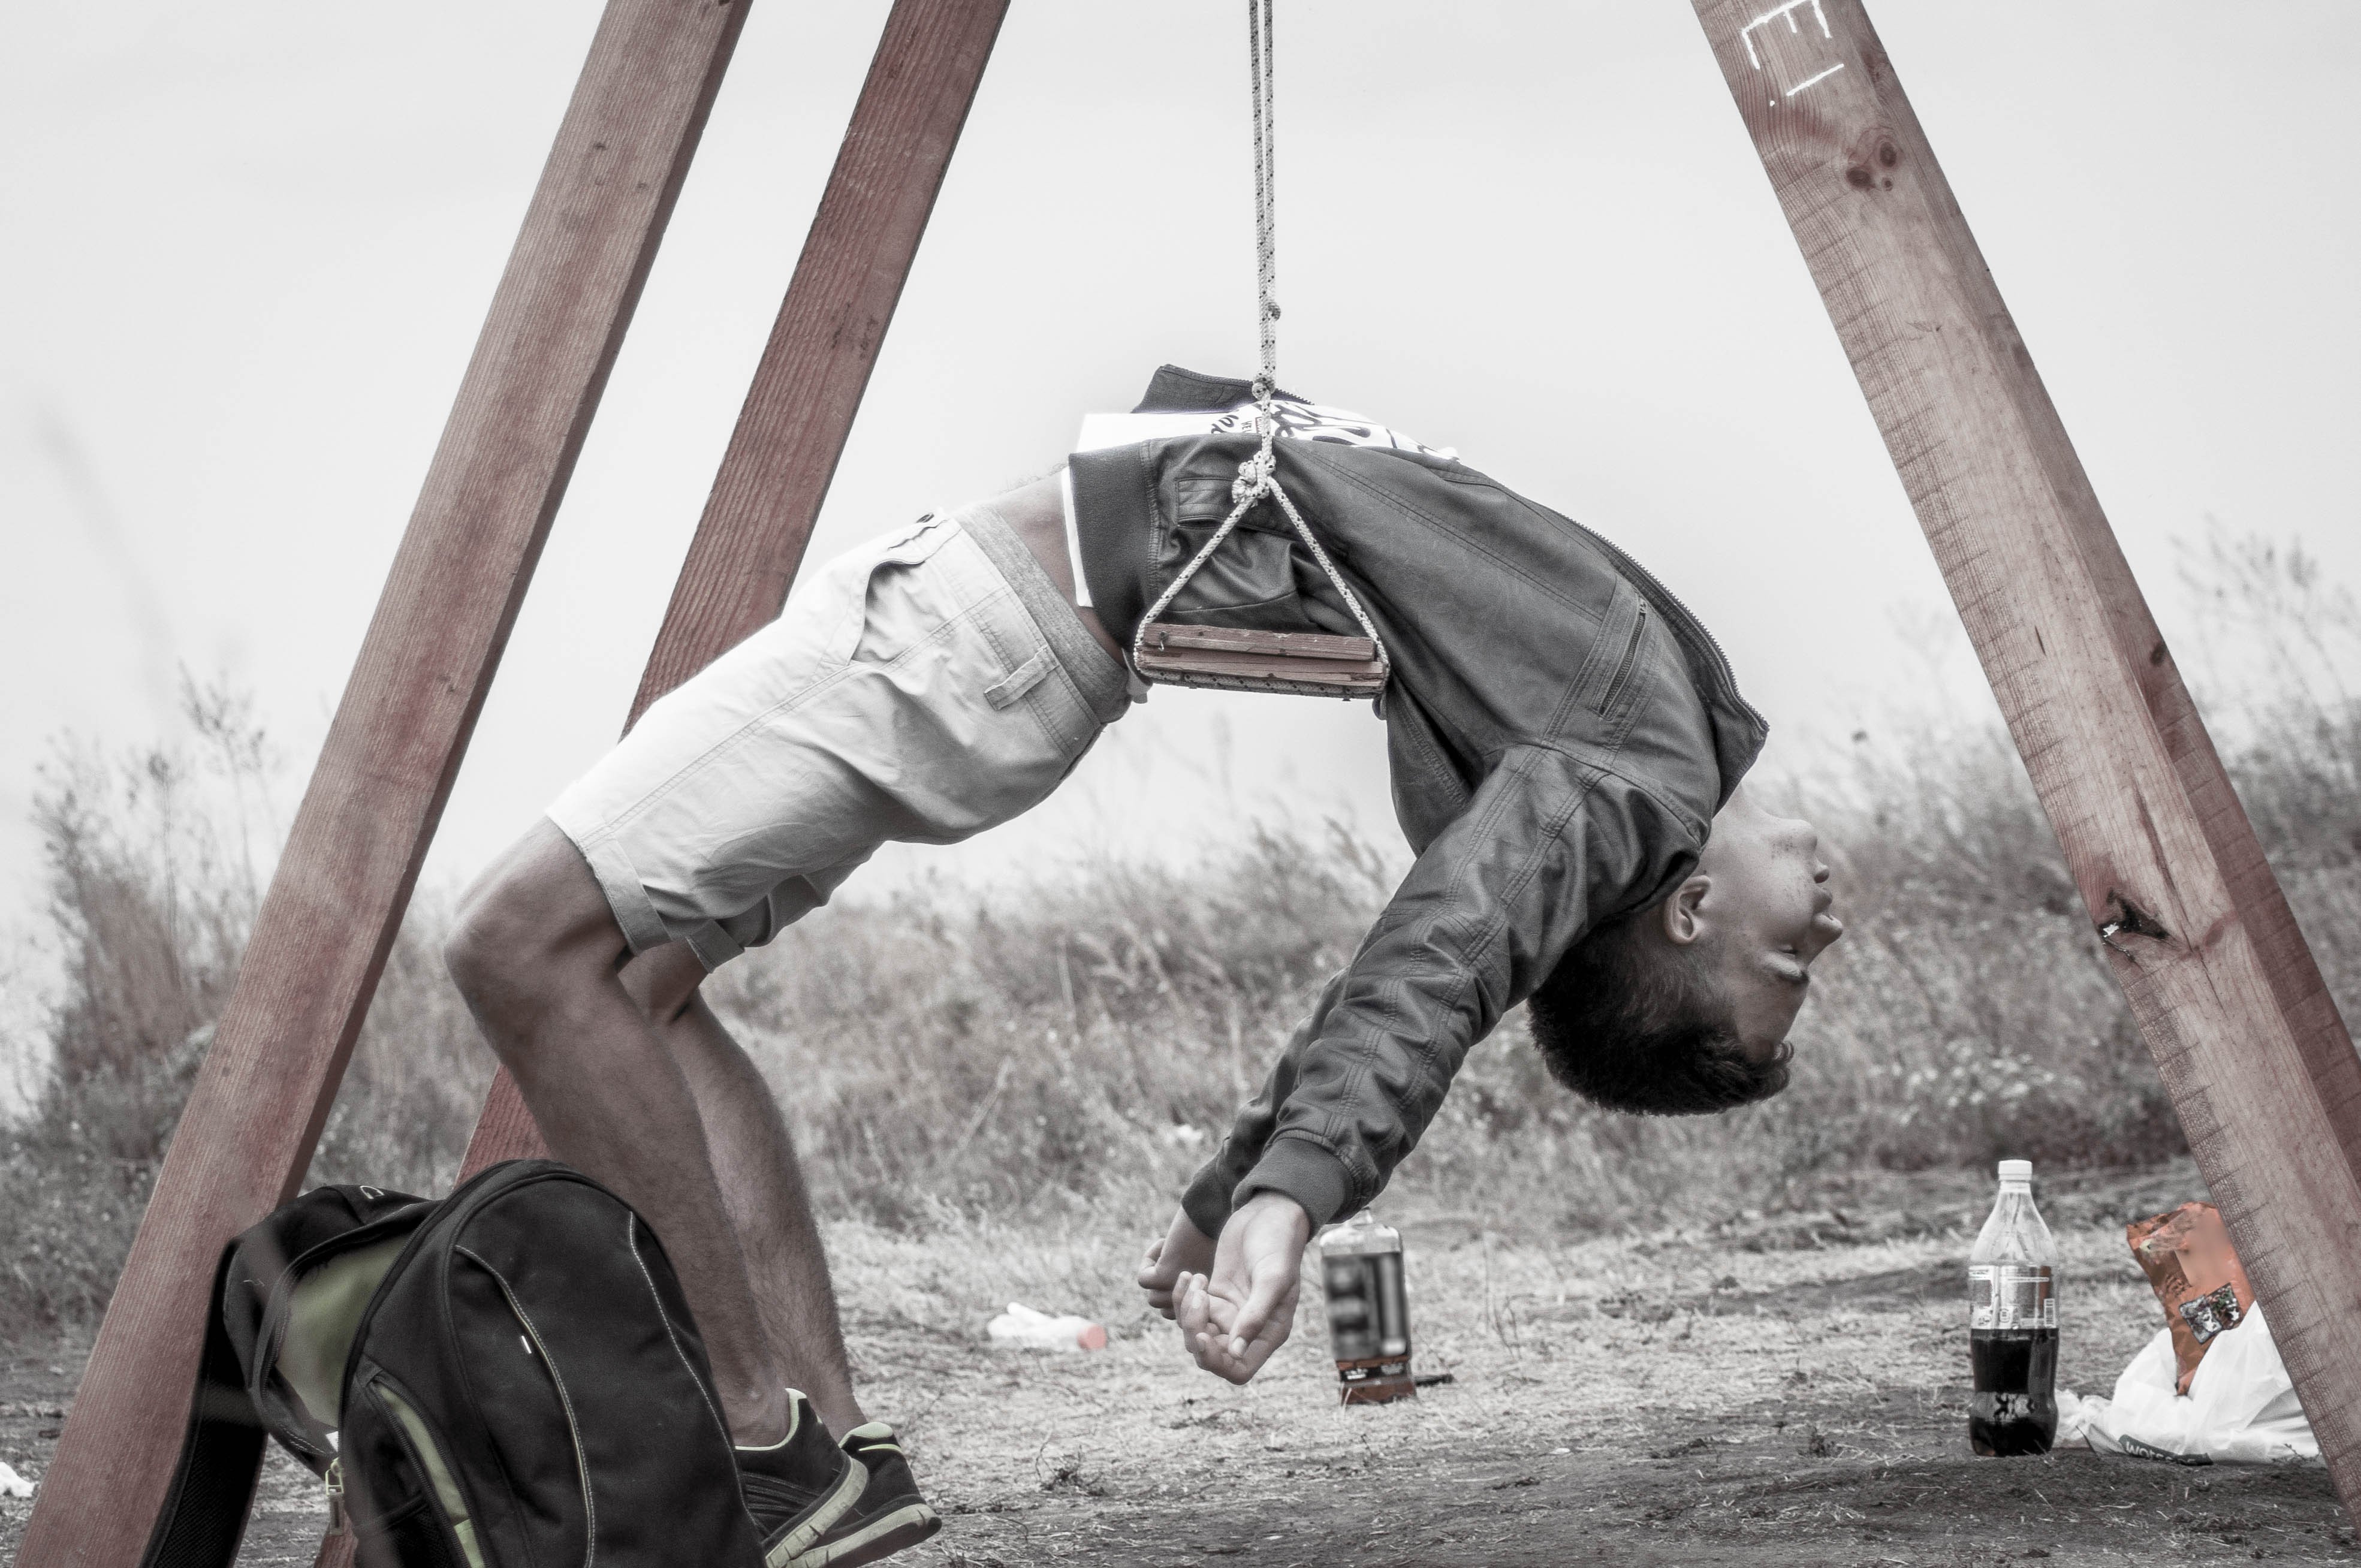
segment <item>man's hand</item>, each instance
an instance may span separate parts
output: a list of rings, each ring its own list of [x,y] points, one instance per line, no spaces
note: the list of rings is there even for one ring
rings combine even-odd
[[[1200,1366],[1239,1385],[1248,1381],[1290,1335],[1299,1291],[1301,1257],[1312,1234],[1309,1215],[1294,1200],[1279,1193],[1262,1192],[1234,1212],[1221,1233],[1210,1275],[1185,1272],[1177,1282],[1177,1316],[1185,1343]]]
[[[1199,1230],[1183,1210],[1177,1212],[1166,1237],[1149,1245],[1136,1281],[1147,1294],[1148,1304],[1168,1319],[1174,1319],[1177,1285],[1183,1275],[1202,1275],[1214,1265],[1216,1243]]]

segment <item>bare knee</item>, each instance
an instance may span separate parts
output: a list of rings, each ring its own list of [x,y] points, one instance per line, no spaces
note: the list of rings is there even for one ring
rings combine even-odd
[[[517,939],[524,934],[520,917],[524,892],[505,880],[488,877],[468,889],[442,949],[445,965],[457,990],[479,1014],[493,1007],[532,972]]]
[[[487,871],[465,894],[443,954],[456,986],[504,1055],[505,1036],[566,990],[595,982],[622,957],[624,943],[594,878],[564,837],[544,822]]]

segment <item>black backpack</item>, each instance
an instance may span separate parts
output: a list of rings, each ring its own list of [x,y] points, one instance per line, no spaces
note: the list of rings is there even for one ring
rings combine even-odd
[[[237,1552],[267,1432],[313,1469],[351,1518],[361,1568],[508,1568],[595,1562],[606,1568],[694,1563],[753,1568],[763,1560],[699,1336],[657,1238],[629,1206],[579,1172],[549,1160],[494,1165],[440,1202],[359,1185],[315,1189],[240,1235],[223,1257],[192,1417],[174,1482],[141,1568],[230,1568]]]

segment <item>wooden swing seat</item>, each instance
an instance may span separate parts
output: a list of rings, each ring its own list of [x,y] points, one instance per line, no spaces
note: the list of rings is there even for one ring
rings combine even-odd
[[[1329,696],[1348,700],[1377,697],[1385,686],[1389,669],[1374,639],[1356,636],[1238,630],[1159,621],[1146,626],[1137,644],[1135,661],[1142,676],[1159,683],[1224,689]]]

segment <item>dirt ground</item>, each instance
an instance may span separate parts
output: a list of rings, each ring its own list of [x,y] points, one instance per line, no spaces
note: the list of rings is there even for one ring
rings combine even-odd
[[[1741,1222],[1709,1233],[1592,1242],[1507,1234],[1445,1215],[1405,1224],[1419,1371],[1451,1376],[1402,1406],[1338,1408],[1311,1291],[1296,1338],[1253,1387],[1235,1390],[1193,1371],[1160,1322],[1152,1329],[1120,1301],[1038,1300],[1115,1318],[1116,1341],[1104,1353],[1058,1355],[988,1349],[972,1305],[928,1289],[946,1266],[940,1250],[868,1234],[835,1237],[849,1317],[873,1411],[901,1423],[947,1527],[900,1562],[969,1568],[1049,1563],[1180,1564],[1235,1556],[1284,1564],[1875,1564],[2356,1562],[2361,1552],[2322,1468],[2190,1468],[2066,1451],[2033,1460],[1974,1460],[1967,1451],[1963,1261],[1981,1184],[1867,1182],[1816,1214]],[[2186,1166],[2134,1180],[2092,1181],[2044,1192],[2063,1251],[2062,1385],[2101,1394],[2161,1320],[2122,1242],[2121,1223],[2202,1190]],[[0,1384],[0,1456],[31,1476],[44,1467],[86,1340],[18,1346]],[[249,1530],[244,1564],[310,1563],[323,1511],[309,1475],[275,1459]],[[0,1541],[12,1548],[30,1504],[0,1502]]]

